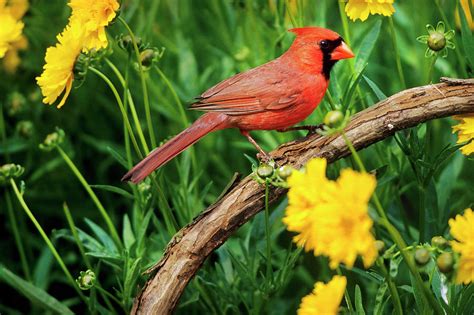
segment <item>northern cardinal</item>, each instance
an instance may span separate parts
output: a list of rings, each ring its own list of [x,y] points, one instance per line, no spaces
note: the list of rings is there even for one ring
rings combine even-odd
[[[155,170],[166,163],[210,132],[227,128],[237,128],[257,149],[265,157],[269,157],[248,133],[253,130],[275,130],[282,131],[302,129],[298,127],[288,128],[308,117],[319,104],[327,89],[331,69],[338,60],[355,57],[353,53],[337,33],[328,29],[317,27],[302,27],[288,30],[296,34],[296,38],[289,49],[282,55],[276,59],[257,67],[231,77],[219,83],[200,95],[189,109],[207,111],[189,127],[167,142],[154,150],[145,158],[124,175],[122,180],[138,183]]]

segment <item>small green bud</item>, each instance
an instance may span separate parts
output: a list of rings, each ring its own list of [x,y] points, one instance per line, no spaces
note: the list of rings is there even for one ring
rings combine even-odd
[[[26,99],[21,93],[17,92],[12,92],[8,97],[6,105],[7,103],[8,112],[9,116],[13,116],[20,113],[24,111],[26,107]]]
[[[81,290],[88,290],[94,286],[95,285],[96,277],[95,273],[91,270],[89,269],[85,271],[81,271],[79,276],[76,280],[76,282],[78,286]]]
[[[278,168],[277,173],[278,176],[282,179],[286,180],[291,174],[293,170],[292,167],[288,166],[289,165],[285,165]]]
[[[431,240],[431,245],[434,247],[438,247],[436,248],[442,249],[446,248],[448,244],[448,242],[444,237],[440,236],[434,236]]]
[[[119,47],[125,50],[130,53],[132,53],[134,50],[133,41],[131,36],[129,35],[121,35],[119,38],[118,43]],[[137,46],[139,49],[139,51],[142,50],[143,46],[142,39],[139,37],[135,37],[135,39]]]
[[[46,151],[51,151],[64,141],[65,134],[63,130],[57,127],[56,126],[56,131],[47,135],[44,141],[39,146],[40,149]]]
[[[0,167],[0,184],[4,184],[12,178],[16,178],[20,177],[23,173],[25,169],[21,166],[16,164],[8,163],[10,164],[5,164],[1,166]]]
[[[422,266],[428,263],[431,257],[431,256],[428,250],[424,248],[419,248],[415,250],[414,257],[417,264]]]
[[[329,111],[325,116],[324,120],[324,124],[331,128],[336,128],[340,126],[340,125],[344,120],[344,115],[341,111],[335,110],[333,111]]]
[[[381,255],[382,255],[385,250],[385,243],[381,240],[376,240],[375,242],[375,246],[380,256]]]
[[[34,130],[34,126],[32,122],[23,120],[23,121],[18,122],[16,129],[19,135],[24,138],[30,138],[33,134]]]
[[[428,45],[431,50],[435,51],[439,51],[445,48],[446,44],[446,39],[444,33],[434,32],[430,34],[428,40]]]
[[[453,269],[454,263],[454,259],[452,253],[448,252],[444,252],[438,257],[436,261],[438,267],[441,272],[445,274],[450,273]]]
[[[143,67],[144,67],[147,69],[151,67],[153,63],[159,55],[157,51],[153,49],[146,49],[140,53],[140,61]]]
[[[250,50],[247,46],[243,46],[238,52],[234,54],[234,58],[238,61],[244,61],[249,55],[251,51]]]
[[[266,178],[272,176],[274,171],[274,169],[271,165],[264,163],[262,163],[257,169],[257,175],[262,178]]]

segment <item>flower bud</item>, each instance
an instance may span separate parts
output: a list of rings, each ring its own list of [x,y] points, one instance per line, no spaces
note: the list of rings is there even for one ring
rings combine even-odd
[[[46,151],[51,151],[64,141],[65,134],[63,130],[59,128],[56,128],[56,131],[52,133],[47,135],[44,141],[39,146],[40,149]]]
[[[16,129],[19,135],[24,138],[29,138],[33,135],[34,127],[33,122],[24,120],[17,123]]]
[[[431,240],[431,245],[440,249],[443,249],[447,247],[448,243],[448,242],[444,237],[440,236],[434,236]]]
[[[81,271],[79,276],[76,280],[76,282],[78,286],[81,290],[88,290],[94,286],[95,285],[96,277],[95,273],[91,270],[89,269],[85,271]]]
[[[428,45],[431,50],[435,51],[439,51],[445,48],[446,44],[446,39],[444,33],[434,32],[430,34],[428,40]]]
[[[26,107],[26,98],[20,93],[16,92],[12,92],[8,97],[7,102],[8,112],[9,116],[13,116],[24,111]]]
[[[419,248],[415,250],[414,257],[417,264],[422,266],[428,263],[431,257],[431,256],[428,250],[424,248]]]
[[[344,115],[341,111],[335,110],[333,111],[329,111],[325,116],[324,120],[324,124],[331,128],[336,128],[340,126],[340,125],[344,120]]]
[[[118,43],[119,47],[125,50],[130,53],[132,53],[134,49],[132,37],[129,35],[123,35],[119,37]],[[142,40],[140,37],[135,37],[135,40],[140,52],[143,45]]]
[[[452,253],[448,252],[444,252],[437,258],[436,262],[438,267],[441,272],[445,274],[450,273],[453,269],[454,263],[454,259]]]
[[[293,170],[290,166],[286,165],[279,167],[276,174],[282,179],[286,180],[291,174]]]
[[[376,240],[375,242],[375,246],[379,254],[379,255],[383,254],[383,253],[385,249],[385,243],[381,240]]]
[[[257,169],[257,175],[262,178],[266,178],[272,176],[274,171],[274,169],[271,165],[264,163],[262,163]]]
[[[146,69],[150,68],[158,56],[158,52],[156,50],[152,49],[146,49],[140,53],[140,61],[143,67],[147,68]]]
[[[5,164],[1,166],[0,167],[0,184],[4,184],[12,178],[16,178],[20,177],[23,173],[25,169],[21,166],[16,164],[8,163],[10,164]]]

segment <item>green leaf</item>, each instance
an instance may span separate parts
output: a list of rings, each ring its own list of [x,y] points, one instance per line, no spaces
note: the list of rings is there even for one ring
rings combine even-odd
[[[376,315],[380,315],[384,314],[383,309],[383,305],[384,297],[388,287],[386,282],[382,283],[384,284],[381,284],[377,291],[377,293],[375,299],[375,304],[373,314]]]
[[[461,22],[461,32],[462,42],[464,47],[464,51],[467,59],[472,69],[473,67],[474,69],[474,38],[471,30],[470,29],[468,22],[463,9],[461,5],[458,0],[458,10]]]
[[[380,33],[382,23],[382,19],[378,19],[367,34],[362,41],[358,53],[356,54],[355,67],[355,72],[360,73],[365,66],[374,48]]]
[[[0,279],[24,296],[34,304],[39,306],[47,311],[59,314],[74,314],[67,306],[63,304],[55,298],[42,289],[41,289],[19,277],[2,265],[0,265]]]
[[[115,193],[132,200],[134,199],[134,196],[125,190],[121,188],[115,186],[109,185],[103,185],[97,184],[99,185],[90,185],[91,188],[95,188],[101,190],[103,190]]]
[[[0,154],[10,154],[20,152],[26,150],[29,146],[29,142],[24,139],[20,138],[10,138],[3,141],[0,146]]]
[[[377,97],[379,101],[385,100],[387,97],[378,86],[377,84],[364,75],[363,77],[366,82],[374,93],[376,97]]]
[[[85,221],[87,224],[98,238],[104,247],[111,253],[117,253],[117,248],[112,238],[99,226],[90,220],[86,218],[85,217]]]
[[[123,233],[122,231],[124,244],[126,248],[126,249],[130,249],[133,244],[134,244],[136,240],[131,226],[130,220],[127,214],[125,214],[123,218]]]
[[[356,284],[355,291],[355,303],[356,311],[358,315],[365,315],[362,298],[360,286]]]
[[[123,156],[120,154],[110,146],[107,146],[106,148],[107,150],[113,158],[123,166],[124,166],[125,169],[129,169],[128,164]]]

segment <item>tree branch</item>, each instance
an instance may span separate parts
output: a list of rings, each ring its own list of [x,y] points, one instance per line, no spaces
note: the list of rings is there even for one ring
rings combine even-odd
[[[264,208],[264,188],[248,176],[236,184],[221,198],[214,204],[209,207],[191,223],[179,231],[169,243],[163,257],[153,268],[151,272],[155,273],[147,282],[135,300],[132,314],[171,314],[190,279],[194,276],[210,253],[224,243],[237,229]],[[356,149],[359,150],[393,135],[397,131],[415,126],[432,119],[466,113],[474,113],[474,80],[444,79],[444,83],[419,87],[400,92],[355,115],[346,129],[346,133]],[[305,138],[284,144],[270,154],[279,166],[287,164],[299,169],[310,159],[316,157],[325,157],[329,163],[346,156],[350,153],[341,136],[326,137],[315,134]],[[273,202],[285,194],[286,190],[279,188],[272,188],[268,201]]]

